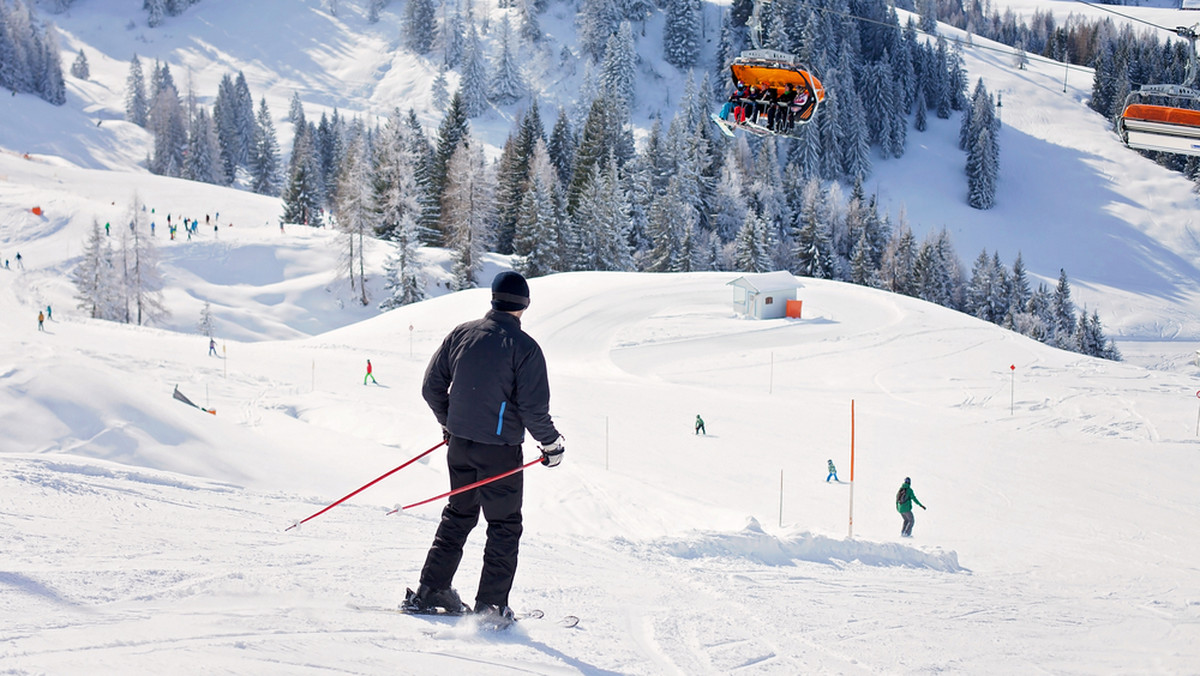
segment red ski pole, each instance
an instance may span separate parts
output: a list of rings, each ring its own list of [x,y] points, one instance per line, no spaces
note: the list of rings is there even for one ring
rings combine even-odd
[[[432,452],[447,443],[445,440],[373,480],[315,513],[301,520],[294,523],[284,530],[285,532],[294,528],[326,512],[391,475],[403,469],[409,465]]]
[[[422,505],[444,498],[452,496],[507,477],[522,471],[527,468],[535,464],[542,462],[542,457],[538,458],[514,469],[496,475],[424,500],[391,510],[386,514],[389,515],[414,507]]]

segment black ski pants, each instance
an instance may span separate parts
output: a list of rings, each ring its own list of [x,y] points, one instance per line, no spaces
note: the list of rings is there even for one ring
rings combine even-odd
[[[519,541],[522,531],[523,471],[508,477],[450,497],[421,573],[420,582],[434,591],[449,588],[459,565],[468,536],[478,522],[481,509],[487,522],[482,571],[476,596],[476,608],[482,604],[506,606],[517,566]],[[452,490],[518,468],[523,462],[521,446],[486,444],[452,436],[449,441],[447,459]]]

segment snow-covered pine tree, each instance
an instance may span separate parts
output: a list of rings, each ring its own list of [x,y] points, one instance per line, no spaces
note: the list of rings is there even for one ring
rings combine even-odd
[[[622,21],[617,31],[610,36],[607,41],[599,79],[601,91],[612,97],[619,105],[618,116],[621,120],[628,118],[635,100],[635,82],[637,57],[631,26],[628,21]]]
[[[153,99],[149,117],[148,127],[155,138],[149,164],[150,171],[159,175],[179,177],[183,175],[185,166],[185,156],[188,145],[188,128],[183,108],[178,94],[172,84],[164,84]]]
[[[560,185],[568,185],[572,179],[576,149],[576,143],[569,117],[565,109],[560,106],[555,125],[547,142],[547,149],[552,164],[555,168]]]
[[[452,3],[448,1],[442,3],[443,14],[440,35],[442,43],[444,65],[449,68],[454,68],[460,65],[464,54],[466,41],[466,24],[457,5],[454,5],[453,14],[447,14]]]
[[[385,7],[387,0],[367,0],[367,20],[369,24],[375,24],[379,22],[381,10]]]
[[[459,144],[450,159],[447,184],[443,199],[442,219],[447,238],[447,246],[453,253],[452,273],[454,278],[451,285],[454,290],[473,288],[478,283],[478,275],[482,268],[482,256],[493,243],[494,195],[494,182],[480,144]]]
[[[404,226],[403,220],[407,215],[413,222],[411,237],[417,238],[416,221],[420,211],[418,180],[419,147],[413,145],[409,137],[412,132],[405,115],[396,107],[392,112],[385,127],[376,135],[372,175],[376,216],[376,234],[385,239],[393,240],[401,235],[400,229]]]
[[[71,272],[71,280],[76,290],[75,299],[79,301],[77,307],[87,312],[89,317],[95,319],[109,319],[114,291],[114,279],[112,269],[112,255],[104,230],[94,219],[79,262]]]
[[[336,108],[329,117],[323,113],[316,130],[315,145],[323,188],[323,203],[329,206],[333,201],[333,194],[336,190],[336,183],[341,161],[345,151],[344,135],[345,125]]]
[[[272,196],[278,196],[280,189],[280,162],[279,158],[280,150],[275,128],[264,96],[260,101],[256,122],[253,144],[249,165],[251,177],[251,188],[255,193]]]
[[[34,74],[35,80],[35,93],[44,100],[54,105],[63,105],[66,101],[66,93],[57,30],[51,23],[42,27],[41,39],[38,45],[39,53],[36,61],[38,67]]]
[[[738,152],[737,143],[746,144],[744,135],[737,142],[729,144],[725,151],[726,157],[721,168],[720,180],[716,184],[716,199],[714,205],[715,210],[712,225],[714,233],[724,242],[732,241],[745,223],[748,207],[745,195],[745,170],[737,161]]]
[[[615,0],[582,0],[576,17],[577,37],[579,50],[593,61],[599,61],[603,56],[608,38],[618,27],[620,20],[620,12]]]
[[[592,100],[573,162],[573,174],[567,190],[567,198],[568,212],[573,214],[586,183],[591,180],[591,171],[596,165],[601,165],[615,154],[618,141],[617,137],[621,132],[615,102],[605,96],[599,96]]]
[[[144,0],[144,8],[147,12],[148,16],[148,26],[154,28],[160,25],[166,14],[166,0]]]
[[[665,0],[665,16],[663,34],[663,55],[665,60],[681,70],[687,70],[696,65],[700,52],[700,4],[695,0]]]
[[[212,117],[216,130],[219,143],[222,166],[225,178],[225,184],[230,184],[235,180],[237,167],[238,127],[236,120],[237,111],[235,105],[236,96],[233,78],[230,74],[225,74],[218,85],[218,91],[214,100]]]
[[[831,231],[830,206],[826,201],[826,195],[817,179],[811,179],[804,187],[801,209],[795,216],[792,272],[797,275],[822,279],[832,279],[834,271]]]
[[[610,160],[604,168],[595,172],[585,191],[575,217],[580,240],[576,260],[581,270],[622,271],[632,269],[633,258],[628,245],[629,203],[621,182],[615,160]],[[684,260],[688,259],[685,245]]]
[[[535,102],[520,120],[514,132],[509,136],[497,164],[496,176],[497,180],[496,193],[497,209],[496,246],[499,253],[507,254],[512,252],[515,229],[521,207],[521,198],[525,191],[530,169],[530,164],[536,141],[541,140],[543,132],[539,113]]]
[[[283,206],[282,223],[291,223],[319,227],[323,226],[322,206],[323,202],[323,187],[321,183],[319,161],[316,154],[313,131],[311,124],[298,128],[293,147],[287,180],[282,195]]]
[[[1071,297],[1070,285],[1064,269],[1060,269],[1060,275],[1051,300],[1050,309],[1050,343],[1063,349],[1073,349],[1076,317],[1075,307]]]
[[[471,23],[463,57],[462,76],[460,86],[458,91],[461,95],[463,109],[468,117],[477,117],[486,110],[488,103],[488,82],[482,43],[475,25]]]
[[[914,117],[914,128],[920,132],[924,132],[927,128],[927,111],[925,94],[923,88],[919,88],[916,93],[916,109]]]
[[[1009,306],[1016,312],[1024,310],[1032,294],[1027,273],[1020,250],[1013,264],[1009,287],[1010,291]]]
[[[952,309],[960,309],[962,292],[961,272],[947,230],[944,228],[939,231],[930,233],[918,251],[913,269],[916,297]]]
[[[983,127],[976,139],[968,158],[966,170],[968,181],[968,204],[974,208],[984,210],[992,208],[995,204],[998,178],[998,161],[993,154],[994,148],[991,128]]]
[[[184,177],[194,181],[223,185],[224,179],[219,153],[219,145],[211,119],[204,107],[197,107],[189,128],[186,155],[184,159]]]
[[[513,49],[511,25],[506,14],[501,22],[500,39],[500,52],[493,67],[490,83],[490,92],[491,100],[500,105],[510,105],[524,96],[527,90],[527,86],[522,75]]]
[[[384,263],[384,288],[387,296],[380,304],[380,309],[385,311],[420,301],[425,298],[424,282],[420,257],[418,252],[419,240],[417,233],[418,228],[411,212],[405,212],[397,227],[393,229],[392,241],[396,245]]]
[[[844,94],[843,105],[840,110],[845,112],[840,123],[843,134],[841,144],[844,153],[842,166],[845,178],[859,182],[869,176],[871,169],[869,133],[865,125],[865,111],[861,100],[854,88],[848,88]]]
[[[90,78],[90,68],[85,53],[81,47],[71,67],[71,74],[78,79],[86,80]]]
[[[347,152],[343,155],[336,185],[334,205],[340,245],[342,269],[347,273],[351,287],[359,291],[359,300],[364,307],[369,304],[365,275],[365,245],[368,234],[373,234],[375,206],[366,146],[365,131],[360,121],[356,120],[350,131]]]
[[[253,99],[243,72],[239,71],[234,81],[233,122],[235,129],[236,148],[235,159],[237,166],[248,167],[251,152],[254,142],[256,123],[256,119]]]
[[[303,106],[298,91],[294,91],[290,100],[289,105],[288,121],[293,124],[304,124],[306,121]]]
[[[562,265],[557,246],[557,233],[560,228],[555,202],[559,193],[557,173],[551,162],[546,144],[538,137],[530,160],[529,177],[520,198],[520,208],[515,226],[513,239],[514,267],[528,277],[542,276],[558,271]]]
[[[215,318],[212,312],[212,307],[210,301],[205,301],[200,313],[200,317],[197,324],[197,328],[203,336],[213,338],[215,331]]]
[[[149,102],[147,98],[145,79],[139,58],[135,53],[131,59],[129,72],[126,82],[126,95],[125,100],[126,120],[142,127],[146,127],[149,117]]]
[[[515,5],[519,19],[517,29],[517,33],[520,39],[528,43],[537,43],[543,40],[543,35],[538,16],[537,0],[515,0]]]
[[[405,46],[416,54],[426,54],[432,50],[437,33],[436,8],[433,0],[408,0],[404,8],[401,29]]]
[[[879,274],[881,288],[897,293],[912,296],[916,295],[915,280],[916,246],[915,239],[910,228],[903,221],[893,232],[884,251]]]
[[[122,241],[127,244],[124,257],[125,266],[126,296],[132,304],[131,313],[126,322],[136,321],[139,326],[162,320],[170,316],[163,302],[164,281],[160,269],[160,258],[154,239],[150,236],[146,213],[139,198],[135,193],[128,216],[131,226],[128,237],[123,236]]]
[[[466,145],[469,139],[468,119],[462,101],[462,94],[460,90],[451,97],[449,107],[436,135],[435,146],[431,157],[427,190],[423,191],[421,216],[418,223],[426,232],[436,233],[436,241],[430,244],[445,245],[447,241],[442,219],[442,201],[448,181],[450,159],[460,145]]]
[[[431,92],[434,106],[440,110],[444,110],[448,106],[450,99],[446,74],[446,70],[444,64],[439,70],[431,85]]]
[[[768,226],[753,210],[747,210],[744,221],[734,241],[733,263],[736,270],[749,273],[760,273],[772,271],[772,258],[767,234]]]

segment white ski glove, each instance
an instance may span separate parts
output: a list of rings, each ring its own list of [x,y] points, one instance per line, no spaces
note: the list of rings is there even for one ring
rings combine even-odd
[[[541,463],[546,466],[551,467],[555,467],[561,463],[564,450],[564,437],[560,435],[554,442],[540,447],[542,455]]]

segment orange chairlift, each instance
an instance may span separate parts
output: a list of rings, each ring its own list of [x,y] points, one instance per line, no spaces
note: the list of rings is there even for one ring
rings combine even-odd
[[[1118,132],[1124,144],[1133,149],[1200,156],[1200,111],[1194,108],[1200,104],[1200,90],[1193,88],[1197,74],[1196,42],[1198,35],[1194,27],[1177,27],[1174,32],[1189,41],[1189,60],[1186,81],[1183,85],[1169,84],[1143,85],[1127,97],[1121,116],[1117,122]]]
[[[763,28],[762,17],[763,6],[769,4],[771,0],[756,0],[747,24],[753,49],[742,52],[730,65],[730,75],[735,87],[741,82],[746,88],[755,87],[758,92],[771,91],[754,103],[760,114],[748,118],[741,109],[744,105],[740,103],[728,108],[725,115],[713,114],[713,119],[726,135],[733,136],[733,129],[742,129],[758,135],[796,136],[800,126],[812,120],[819,105],[826,98],[822,83],[791,54],[761,48]],[[780,120],[768,126],[764,109],[773,106]],[[794,98],[786,102],[789,84]]]

